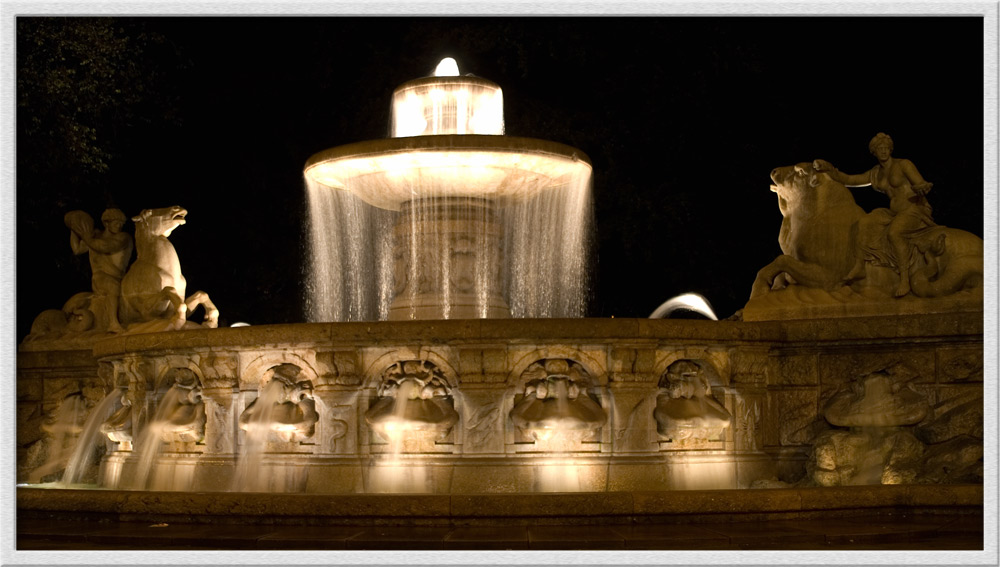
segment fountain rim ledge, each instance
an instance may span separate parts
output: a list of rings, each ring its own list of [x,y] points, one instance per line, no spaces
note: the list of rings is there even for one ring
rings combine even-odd
[[[610,342],[631,344],[690,343],[741,343],[854,344],[878,340],[886,344],[908,342],[914,337],[949,336],[982,337],[984,324],[982,312],[944,314],[748,322],[672,319],[592,318],[558,319],[469,319],[269,324],[235,328],[181,330],[116,336],[94,342],[91,355],[101,358],[139,351],[151,352],[181,348],[213,348],[302,344],[321,344],[376,347],[400,343],[446,345],[497,343],[546,345],[557,344],[587,345]],[[18,354],[27,354],[34,350],[23,349]]]
[[[475,85],[502,90],[499,84],[489,79],[470,74],[453,76],[451,75],[433,75],[412,79],[400,84],[394,89],[394,93],[415,88],[444,84],[462,84]]]
[[[175,522],[199,522],[201,518],[240,516],[249,522],[304,519],[308,521],[369,521],[373,518],[391,519],[420,518],[425,521],[483,520],[529,521],[533,519],[643,517],[666,518],[672,516],[717,518],[729,514],[750,514],[790,516],[835,512],[863,514],[879,509],[913,509],[982,510],[984,505],[984,486],[976,484],[933,485],[904,484],[898,485],[701,490],[634,491],[556,493],[357,494],[248,493],[234,492],[173,492],[25,487],[17,486],[16,505],[18,512],[90,514],[151,517],[166,517]]]
[[[591,159],[582,151],[571,146],[557,142],[527,137],[517,137],[502,135],[468,134],[439,134],[432,135],[377,139],[350,143],[326,149],[314,154],[307,159],[304,169],[306,173],[312,168],[320,164],[345,158],[352,158],[408,152],[461,151],[485,151],[509,153],[527,153],[550,156],[580,163],[592,170]]]

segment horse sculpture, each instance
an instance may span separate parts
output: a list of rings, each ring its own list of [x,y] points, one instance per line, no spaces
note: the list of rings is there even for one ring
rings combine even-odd
[[[871,297],[873,293],[891,299],[899,281],[898,270],[893,270],[884,233],[892,214],[886,208],[867,213],[856,204],[849,189],[826,174],[816,170],[812,163],[801,163],[797,165],[775,168],[770,175],[774,183],[771,188],[778,196],[779,208],[784,216],[779,235],[779,241],[783,254],[759,271],[752,288],[751,299],[760,297],[774,290],[792,285],[832,292],[848,287],[850,291],[865,290],[864,297]],[[912,234],[909,241],[916,253],[911,254],[910,277],[911,294],[923,298],[941,297],[963,292],[981,293],[983,285],[983,241],[969,232],[932,224]]]
[[[122,279],[119,317],[123,325],[129,326],[129,332],[137,329],[129,325],[141,325],[141,330],[174,330],[197,325],[187,321],[188,314],[194,311],[199,305],[204,307],[205,315],[202,327],[217,328],[219,312],[206,293],[200,290],[185,299],[186,281],[181,272],[180,263],[176,252],[168,237],[175,228],[184,224],[187,211],[180,206],[143,210],[138,216],[131,218],[135,223],[135,246],[137,258]]]

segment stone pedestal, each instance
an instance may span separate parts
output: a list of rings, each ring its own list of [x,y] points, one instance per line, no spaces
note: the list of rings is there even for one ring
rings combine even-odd
[[[394,231],[393,299],[389,312],[389,320],[437,319],[510,318],[510,309],[502,296],[503,231],[492,202],[473,198],[425,198],[404,203]]]

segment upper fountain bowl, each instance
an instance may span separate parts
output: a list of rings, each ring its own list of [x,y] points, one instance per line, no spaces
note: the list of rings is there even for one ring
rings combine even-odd
[[[307,178],[328,187],[350,191],[365,202],[382,209],[399,210],[404,202],[431,197],[475,198],[506,202],[528,198],[547,188],[563,187],[589,178],[591,171],[590,159],[577,149],[550,141],[504,136],[503,92],[496,83],[472,75],[459,76],[454,61],[445,59],[439,67],[445,66],[447,74],[415,79],[398,86],[393,93],[391,138],[344,145],[317,153],[308,160],[304,170]]]
[[[506,201],[514,201],[530,197],[545,189],[562,187],[590,176],[592,168],[588,157],[578,149],[551,141],[494,135],[448,134],[367,141],[335,147],[315,154],[306,162],[305,175],[324,186],[351,191],[367,203],[384,209],[397,210],[407,201],[429,197],[467,197]]]

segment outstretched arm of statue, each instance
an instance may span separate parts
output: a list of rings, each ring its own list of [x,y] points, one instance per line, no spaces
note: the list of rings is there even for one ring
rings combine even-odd
[[[813,167],[817,172],[826,173],[834,180],[850,187],[861,187],[871,185],[872,171],[870,170],[861,174],[846,174],[838,170],[829,162],[825,160],[817,159],[813,161]]]
[[[909,160],[900,160],[900,164],[903,172],[915,193],[922,195],[928,193],[931,189],[933,184],[925,180],[921,175],[913,163]]]
[[[130,243],[130,236],[125,233],[121,233],[111,234],[107,232],[98,238],[90,238],[86,240],[86,245],[98,252],[104,254],[112,254],[125,249]]]

